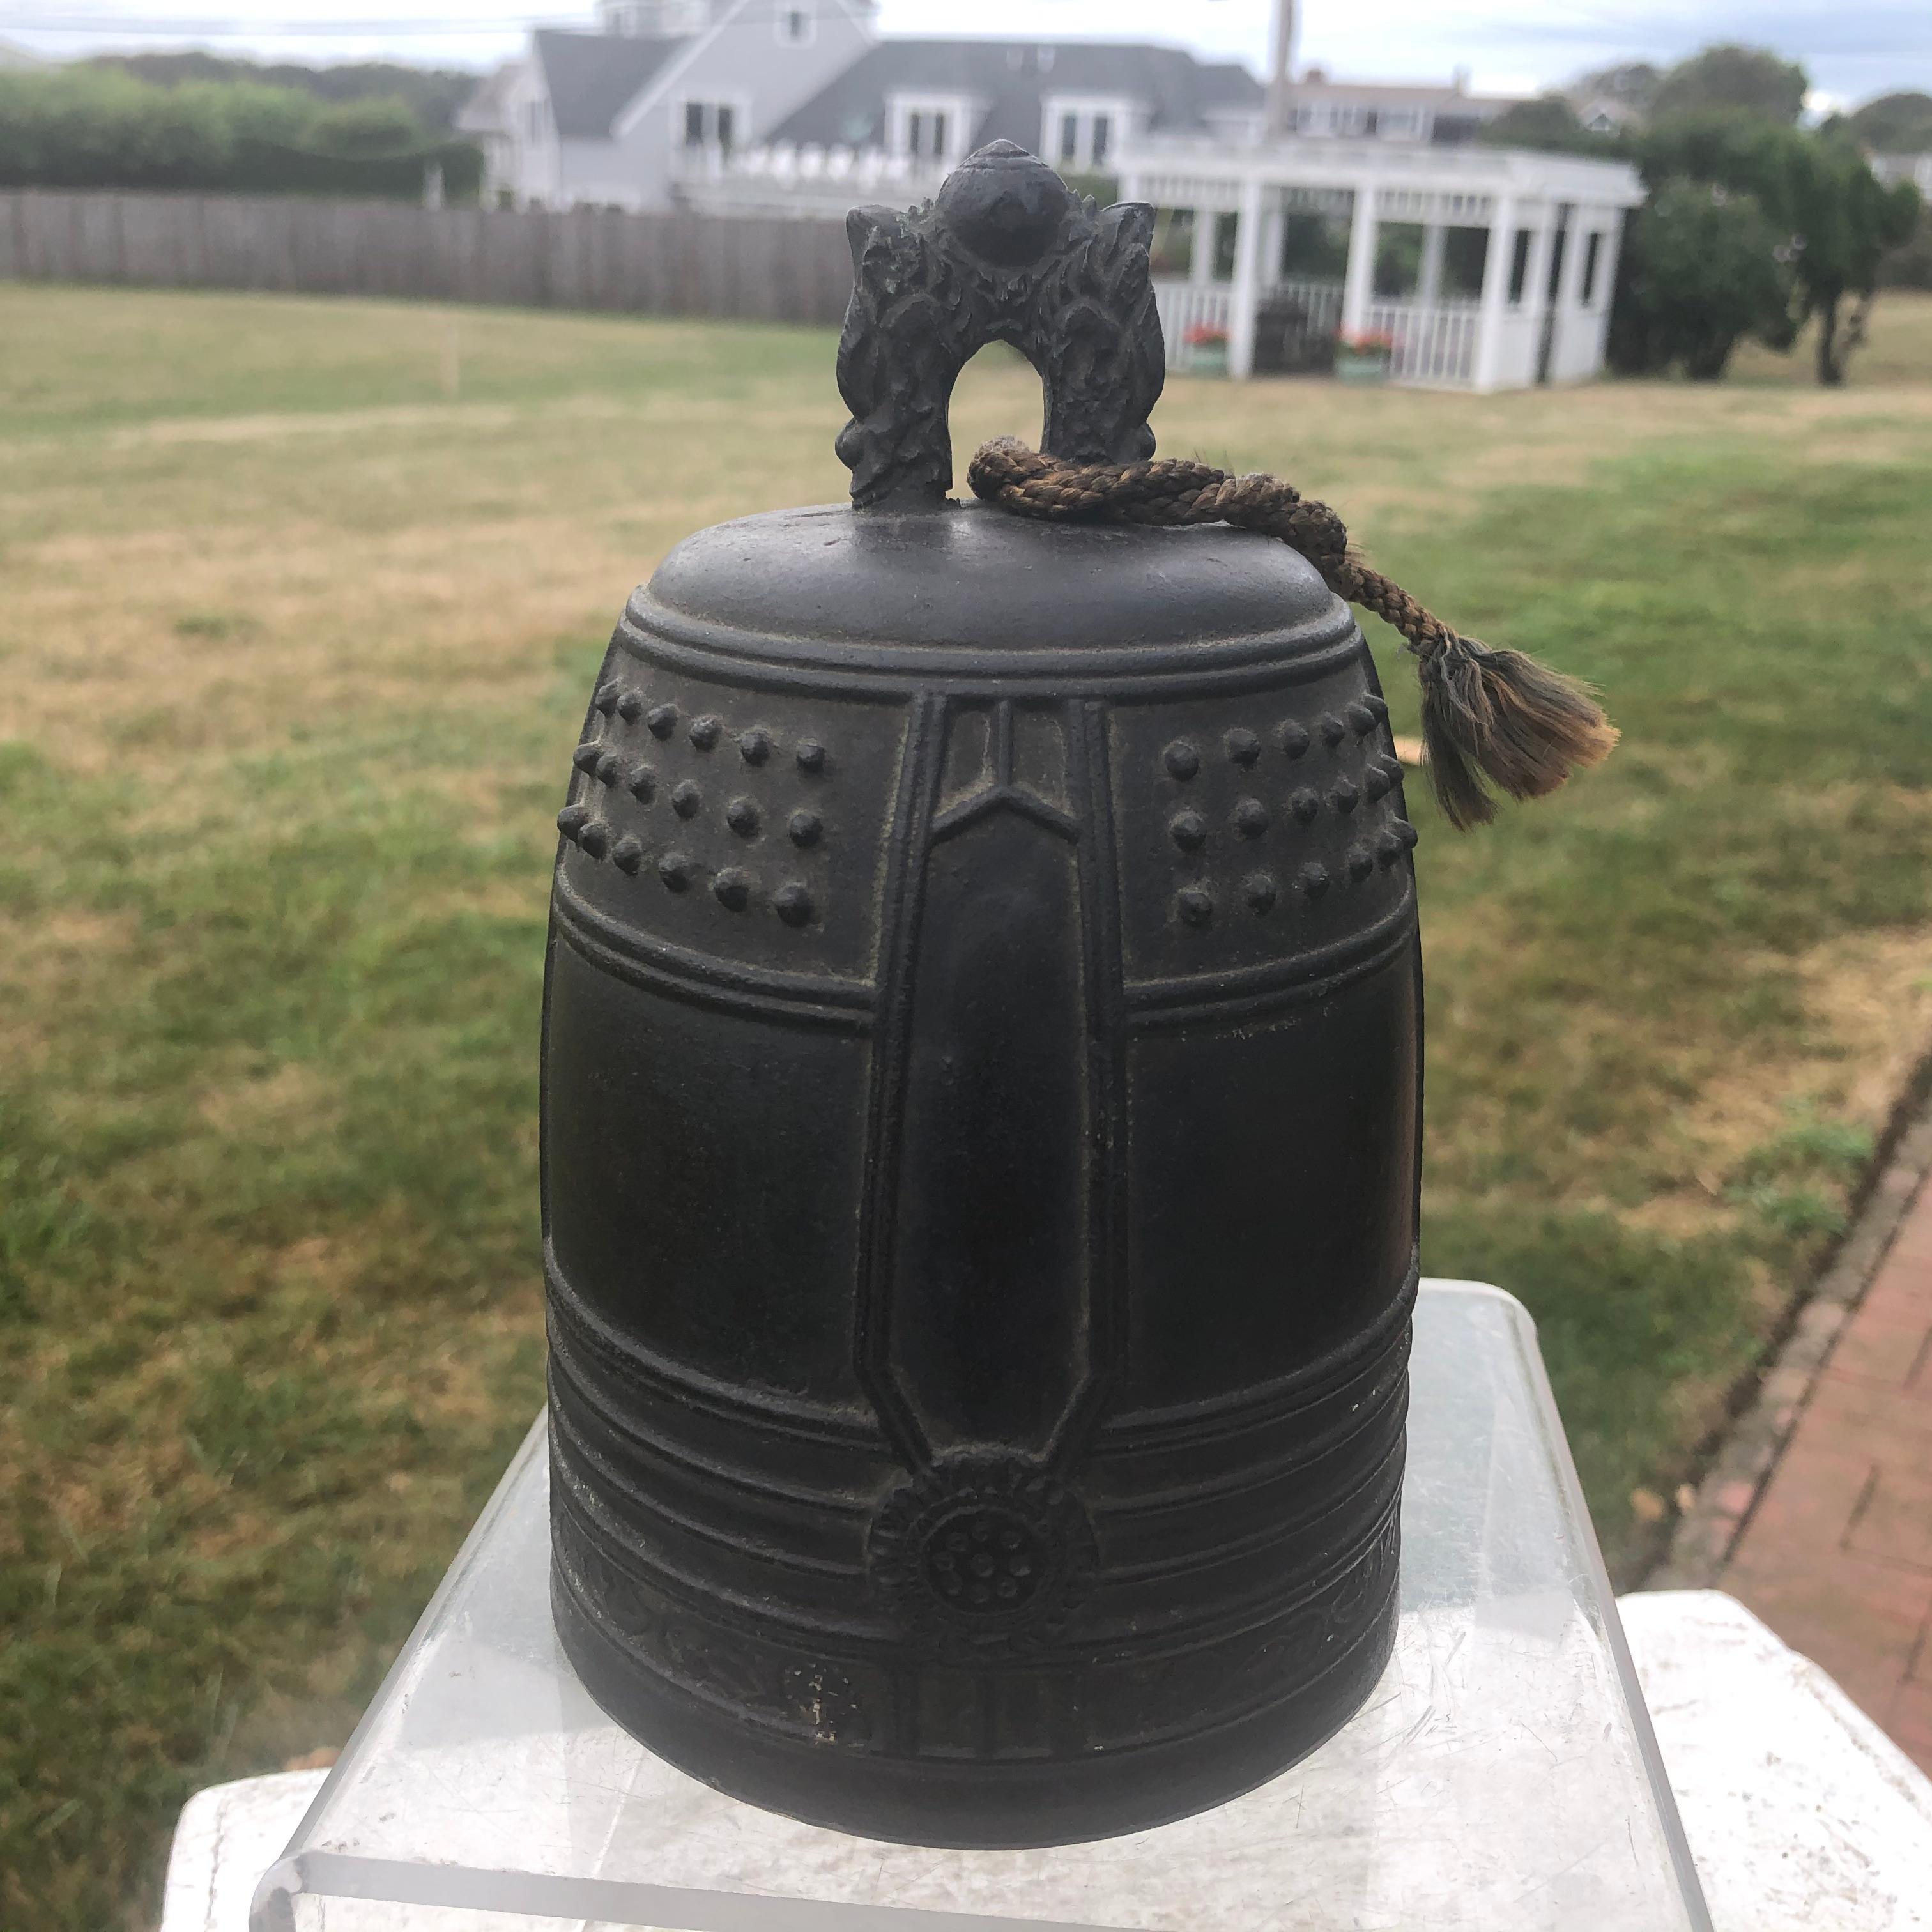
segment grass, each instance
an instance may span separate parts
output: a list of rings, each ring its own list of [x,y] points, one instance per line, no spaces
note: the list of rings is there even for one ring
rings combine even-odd
[[[818,333],[370,304],[0,286],[0,1925],[64,1932],[152,1923],[167,1826],[188,1792],[340,1742],[541,1397],[535,1141],[536,1013],[553,814],[600,644],[625,593],[682,533],[729,514],[840,494],[829,337]],[[1629,1559],[1634,1491],[1670,1495],[1837,1222],[1932,1018],[1932,304],[1888,297],[1851,388],[1825,394],[1751,358],[1722,386],[1622,386],[1493,398],[1177,381],[1156,418],[1166,449],[1284,473],[1341,507],[1387,567],[1444,613],[1598,681],[1628,736],[1604,770],[1476,838],[1454,838],[1418,800],[1430,1022],[1426,1265],[1502,1282],[1532,1306],[1606,1545]],[[1036,424],[1037,388],[1010,364],[984,363],[962,386],[958,441]],[[1378,637],[1405,730],[1414,710],[1386,633]]]

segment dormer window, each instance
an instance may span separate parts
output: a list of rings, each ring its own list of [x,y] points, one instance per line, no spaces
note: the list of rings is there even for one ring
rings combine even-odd
[[[1105,167],[1130,122],[1132,103],[1118,98],[1054,94],[1042,100],[1042,151],[1063,170],[1096,170]]]
[[[968,97],[938,94],[908,93],[892,95],[888,104],[887,143],[890,152],[928,166],[942,166],[964,157],[978,110]]]
[[[735,103],[692,100],[684,103],[682,111],[682,145],[686,151],[712,151],[727,158],[732,153],[740,130],[740,114]]]

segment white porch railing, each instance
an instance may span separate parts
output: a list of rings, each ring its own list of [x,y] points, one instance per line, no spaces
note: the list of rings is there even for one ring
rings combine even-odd
[[[1225,284],[1199,285],[1182,280],[1157,280],[1154,286],[1170,367],[1183,372],[1192,364],[1194,352],[1186,339],[1191,331],[1198,328],[1216,330],[1225,336],[1232,328],[1232,290]]]
[[[1393,380],[1427,385],[1464,386],[1473,382],[1480,316],[1480,304],[1471,300],[1425,304],[1414,301],[1378,301],[1370,306],[1369,326],[1371,332],[1387,334],[1394,344],[1390,373]]]
[[[841,218],[856,203],[873,200],[902,208],[936,194],[951,164],[886,154],[881,148],[772,144],[724,152],[715,146],[675,149],[671,172],[678,199],[702,212],[724,214],[814,214]]]
[[[1366,326],[1370,332],[1387,334],[1394,344],[1390,373],[1393,380],[1459,387],[1473,382],[1480,324],[1480,305],[1474,302],[1456,300],[1435,304],[1382,300],[1371,304]],[[1232,290],[1226,284],[1201,285],[1178,280],[1158,280],[1154,285],[1171,368],[1184,372],[1194,360],[1186,338],[1190,330],[1202,327],[1228,334],[1232,327]],[[1343,290],[1339,282],[1297,280],[1275,284],[1262,291],[1258,318],[1264,329],[1275,327],[1288,311],[1297,336],[1306,343],[1334,336],[1341,328]],[[1280,366],[1265,341],[1257,341],[1262,366]]]

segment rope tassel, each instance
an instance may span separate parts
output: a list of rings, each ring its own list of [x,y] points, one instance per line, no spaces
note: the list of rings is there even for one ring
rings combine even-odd
[[[1618,739],[1588,687],[1516,650],[1492,649],[1448,626],[1388,578],[1369,568],[1351,546],[1346,527],[1334,509],[1264,474],[1238,478],[1204,464],[1170,460],[1127,466],[1071,464],[1046,456],[1010,438],[988,442],[974,456],[968,481],[977,496],[1019,514],[1054,520],[1094,520],[1174,527],[1223,522],[1280,538],[1310,561],[1334,593],[1370,610],[1396,628],[1418,662],[1424,742],[1432,782],[1445,818],[1459,830],[1487,823],[1495,814],[1489,784],[1518,800],[1544,796],[1562,786],[1573,770],[1600,764]]]

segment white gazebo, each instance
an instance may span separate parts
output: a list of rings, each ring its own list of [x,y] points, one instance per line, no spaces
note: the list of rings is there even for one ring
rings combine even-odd
[[[1240,379],[1282,362],[1282,344],[1323,344],[1338,333],[1388,338],[1392,380],[1418,385],[1489,391],[1588,380],[1600,372],[1624,212],[1643,199],[1636,171],[1623,164],[1516,149],[1290,138],[1254,146],[1157,135],[1137,141],[1115,158],[1124,198],[1191,213],[1191,260],[1185,275],[1156,276],[1157,298],[1174,366],[1190,366],[1190,334],[1225,334],[1228,373]],[[1342,272],[1298,272],[1283,260],[1292,215],[1317,217],[1347,242]],[[1382,229],[1412,224],[1408,285],[1378,292],[1376,271]],[[1475,231],[1454,250],[1454,230]]]

